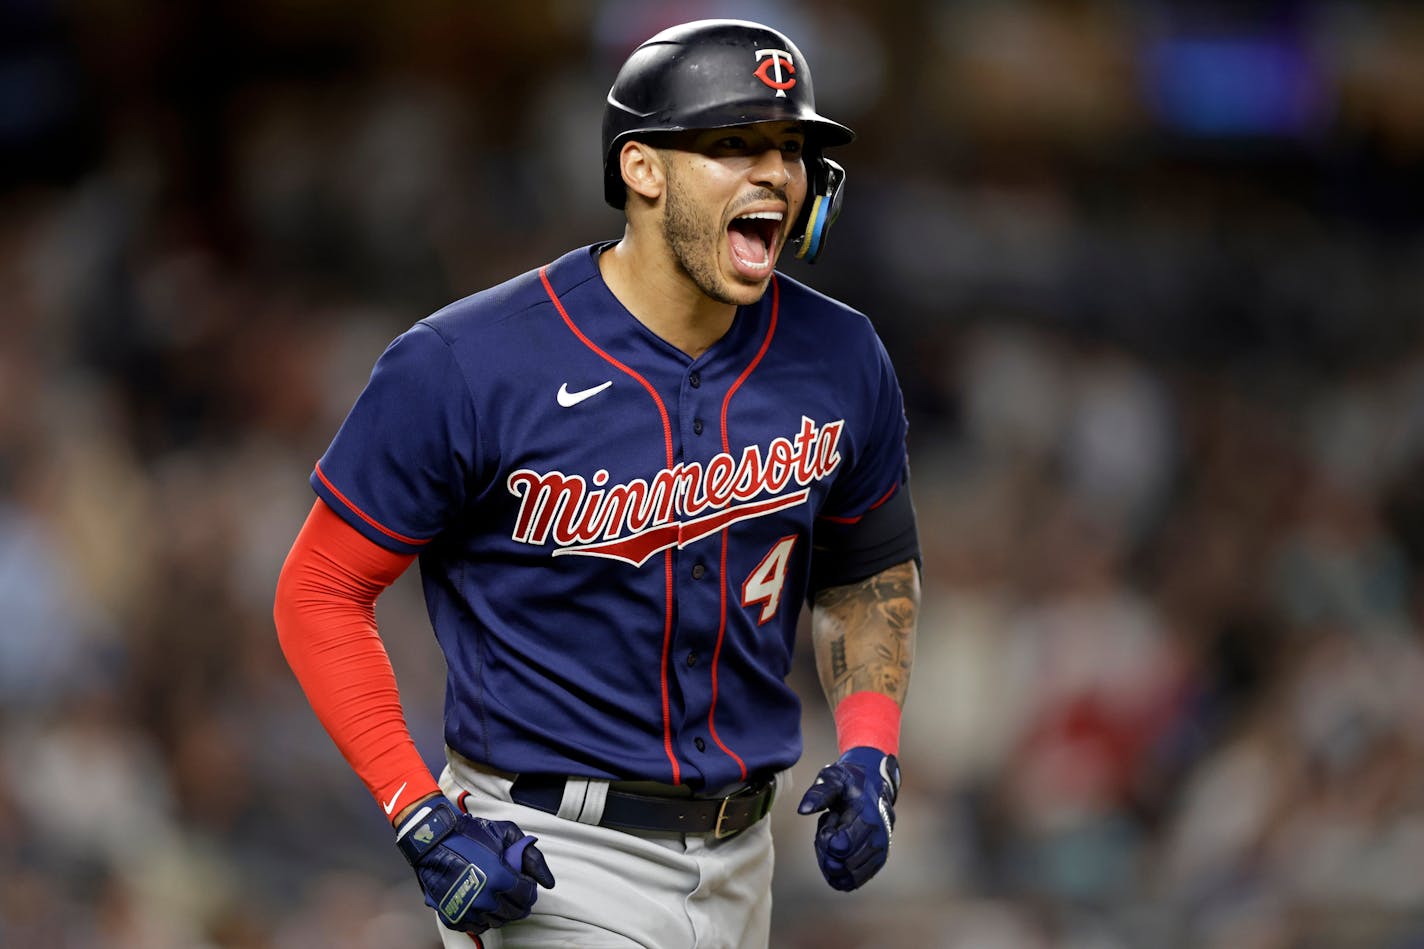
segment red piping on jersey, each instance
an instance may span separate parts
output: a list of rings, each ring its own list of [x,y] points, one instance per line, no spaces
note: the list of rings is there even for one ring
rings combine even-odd
[[[769,324],[767,333],[757,353],[751,362],[729,389],[724,399],[721,414],[722,447],[724,452],[730,454],[727,424],[728,409],[732,396],[745,381],[763,358],[768,349],[777,325],[779,306],[779,283],[774,274],[771,280],[773,297]]]
[[[380,523],[357,506],[329,481],[322,471],[318,462],[314,469],[318,478],[327,489],[350,510],[371,526],[386,536],[403,543],[414,546],[424,546],[428,541],[408,537],[391,530]]]
[[[674,585],[672,551],[665,553],[665,611],[662,653],[660,667],[661,703],[664,749],[671,766],[673,784],[681,784],[680,765],[674,753],[671,737],[670,704],[668,671],[672,632]],[[549,281],[546,265],[539,269],[540,280],[559,314],[568,327],[581,342],[602,358],[641,384],[651,396],[660,414],[664,433],[667,465],[670,469],[675,462],[671,426],[666,408],[658,393],[646,378],[612,356],[593,342],[575,325]]]
[[[893,496],[900,485],[895,484],[888,490],[862,514],[850,517],[845,517],[826,515],[820,515],[819,519],[842,524],[854,524],[859,522],[865,515],[881,506]]]
[[[709,733],[719,748],[737,763],[740,773],[740,780],[745,780],[747,776],[747,769],[744,761],[721,740],[717,733],[714,719],[718,692],[718,669],[727,626],[727,565],[728,533],[724,528],[721,539],[720,570],[719,575],[722,579],[720,594],[720,615],[719,628],[714,652],[711,677],[712,694],[708,717]]]
[[[727,627],[728,606],[727,599],[727,565],[728,537],[727,530],[723,528],[720,558],[720,574],[721,579],[719,628],[714,652],[711,677],[712,694],[708,718],[709,733],[719,748],[736,762],[739,768],[741,781],[747,779],[747,770],[744,760],[725,744],[717,734],[714,717],[718,698],[718,670]],[[723,402],[720,419],[723,453],[731,454],[727,421],[730,401],[733,395],[756,368],[768,350],[777,325],[779,310],[779,283],[774,274],[771,281],[772,293],[772,305],[767,333],[756,355],[728,390]]]

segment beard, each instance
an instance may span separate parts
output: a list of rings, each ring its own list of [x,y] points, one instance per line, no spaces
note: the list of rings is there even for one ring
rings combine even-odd
[[[706,296],[718,302],[735,306],[747,302],[734,297],[717,271],[722,233],[698,214],[697,204],[686,195],[673,171],[672,162],[667,162],[667,189],[662,226],[664,239],[678,266]]]

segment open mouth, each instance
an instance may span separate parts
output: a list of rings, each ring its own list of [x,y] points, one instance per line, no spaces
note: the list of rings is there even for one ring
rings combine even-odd
[[[784,214],[779,211],[756,211],[743,214],[733,219],[728,228],[729,241],[733,263],[741,274],[753,279],[760,279],[771,271],[774,256],[773,251],[784,220]]]

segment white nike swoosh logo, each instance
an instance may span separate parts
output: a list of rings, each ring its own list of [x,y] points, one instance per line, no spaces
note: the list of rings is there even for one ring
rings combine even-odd
[[[405,782],[398,789],[392,797],[389,802],[382,805],[387,816],[391,815],[398,800],[409,783]]]
[[[601,384],[585,389],[574,392],[568,391],[567,383],[562,384],[557,394],[558,404],[563,407],[571,407],[601,392],[612,385],[612,379]]]

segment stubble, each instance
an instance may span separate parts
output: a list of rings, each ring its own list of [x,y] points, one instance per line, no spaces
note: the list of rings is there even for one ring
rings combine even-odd
[[[672,162],[666,161],[666,196],[663,220],[663,236],[678,267],[688,276],[704,295],[718,302],[735,306],[740,302],[731,295],[717,272],[721,234],[711,224],[700,218],[696,205],[681,187]]]

